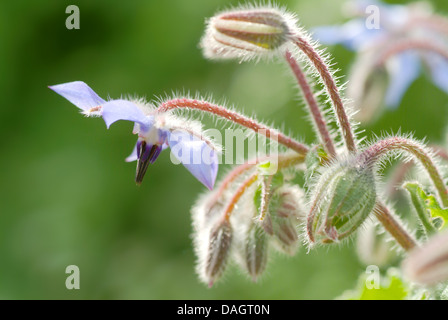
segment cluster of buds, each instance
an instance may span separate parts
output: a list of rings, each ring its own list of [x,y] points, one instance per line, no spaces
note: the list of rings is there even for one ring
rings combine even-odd
[[[210,19],[201,44],[205,56],[212,59],[231,59],[246,60],[283,55],[290,66],[304,96],[323,147],[307,149],[307,169],[305,189],[308,205],[307,214],[293,210],[300,206],[292,200],[289,186],[272,187],[272,179],[262,179],[259,184],[256,204],[258,219],[247,213],[254,211],[245,208],[246,214],[235,214],[235,216],[246,216],[247,223],[237,219],[233,230],[244,230],[244,237],[234,236],[234,242],[241,238],[244,245],[236,243],[233,247],[242,248],[244,265],[253,279],[257,279],[266,266],[269,236],[279,249],[289,254],[295,253],[300,235],[297,231],[298,220],[303,222],[305,239],[308,245],[338,243],[361,231],[361,227],[372,214],[405,250],[410,250],[416,246],[416,241],[382,201],[377,182],[377,172],[385,155],[406,153],[423,165],[444,205],[448,205],[448,197],[445,183],[432,153],[422,144],[412,139],[401,137],[390,137],[365,146],[363,151],[359,151],[358,141],[352,130],[352,124],[341,97],[338,86],[326,60],[303,30],[297,27],[295,18],[281,10],[270,8],[250,8],[221,13]],[[314,97],[311,87],[298,61],[297,50],[303,54],[314,68],[312,75],[319,77],[332,104],[340,132],[348,152],[344,153],[336,149],[334,139],[327,126],[328,122]],[[385,88],[386,72],[380,64],[373,75],[375,91],[365,99],[374,100],[386,94],[386,100],[394,99],[398,102],[406,86],[396,81],[387,94]],[[370,241],[370,254],[386,265],[389,255]],[[244,188],[232,191],[252,194]],[[204,280],[210,280],[206,273],[199,271]],[[305,193],[296,185],[297,190],[293,194]],[[219,247],[230,250],[228,245]],[[399,59],[408,59],[407,54]],[[391,247],[383,246],[387,252]],[[215,256],[209,251],[208,256]]]
[[[219,279],[232,258],[256,282],[263,273],[268,265],[269,250],[276,250],[289,255],[294,255],[299,247],[299,226],[304,223],[303,194],[299,187],[288,183],[281,171],[272,176],[267,176],[260,174],[260,166],[253,166],[230,183],[222,182],[217,191],[212,191],[200,198],[193,210],[193,220],[195,245],[196,253],[198,258],[197,271],[202,281],[211,285]],[[241,169],[237,168],[229,174],[230,176]],[[303,159],[299,159],[293,164],[299,164]]]

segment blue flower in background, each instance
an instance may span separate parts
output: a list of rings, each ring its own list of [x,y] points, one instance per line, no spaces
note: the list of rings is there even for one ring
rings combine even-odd
[[[378,115],[378,109],[383,105],[393,109],[399,105],[404,95],[411,85],[419,77],[424,65],[428,69],[432,82],[442,90],[448,93],[448,21],[443,17],[433,14],[429,8],[421,3],[415,3],[407,5],[389,5],[373,0],[367,1],[362,0],[352,2],[351,14],[355,17],[342,25],[317,27],[313,31],[313,37],[321,43],[329,45],[339,44],[358,54],[352,69],[347,93],[349,97],[353,99],[360,111],[357,116],[359,120],[369,120]],[[371,5],[377,9],[378,28],[372,28],[367,19]],[[387,82],[387,86],[377,85],[378,81]]]
[[[101,98],[86,84],[80,81],[50,86],[51,89],[65,98],[81,109],[83,114],[90,116],[102,116],[108,128],[115,122],[119,120],[125,120],[135,122],[133,133],[138,135],[138,140],[132,154],[125,160],[130,161],[137,160],[136,183],[141,183],[149,165],[154,163],[163,150],[170,146],[173,155],[202,183],[208,188],[212,189],[216,179],[218,168],[218,148],[201,132],[201,125],[194,121],[179,118],[167,113],[158,113],[155,107],[140,101],[132,101],[121,99],[106,101]]]

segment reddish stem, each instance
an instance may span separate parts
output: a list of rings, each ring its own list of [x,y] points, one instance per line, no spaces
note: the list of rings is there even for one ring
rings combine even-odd
[[[332,74],[330,71],[328,66],[312,45],[305,39],[298,35],[297,35],[294,42],[298,47],[309,59],[313,64],[315,68],[320,75],[325,86],[328,94],[333,104],[338,121],[348,150],[353,153],[357,152],[357,148],[355,139],[349,119],[346,113],[340,93]]]
[[[276,141],[281,144],[301,154],[305,154],[309,151],[308,147],[304,145],[276,130],[268,127],[238,113],[208,102],[194,99],[180,98],[182,99],[173,99],[165,102],[160,105],[157,110],[159,112],[166,112],[175,109],[186,108],[198,110],[214,114],[221,117],[245,127]]]
[[[313,92],[307,80],[306,76],[300,67],[296,60],[291,53],[287,50],[285,54],[285,57],[293,72],[301,89],[303,95],[309,108],[315,124],[320,135],[320,137],[328,154],[332,157],[336,157],[336,152],[334,144],[330,134],[323,116],[318,105]]]
[[[414,161],[410,161],[408,162],[399,164],[394,171],[392,176],[389,181],[386,188],[386,194],[393,198],[397,190],[397,186],[401,184],[409,170],[414,166]],[[429,146],[433,153],[443,159],[448,161],[448,152],[442,147],[435,145],[431,145],[433,146]]]
[[[266,156],[259,159],[254,160],[250,161],[238,166],[229,173],[220,185],[213,197],[210,200],[207,205],[208,208],[210,208],[220,199],[225,192],[236,179],[241,176],[248,171],[253,168],[258,164],[267,161],[273,157]],[[292,155],[287,155],[279,155],[277,159],[275,159],[279,170],[301,163],[305,160],[305,156],[296,154]],[[233,204],[231,208],[227,207],[230,211],[225,215],[230,215],[234,207]],[[238,201],[241,196],[240,194],[235,200],[229,202]],[[246,183],[244,182],[240,185],[242,186]],[[257,174],[256,172],[251,175]],[[232,198],[235,198],[235,194]]]
[[[372,145],[358,156],[359,160],[367,165],[372,165],[378,161],[382,156],[391,151],[396,150],[402,150],[412,154],[415,158],[419,160],[428,173],[435,187],[444,206],[448,207],[448,191],[439,170],[433,161],[429,153],[418,143],[410,139],[399,137],[392,137],[380,141]]]
[[[251,175],[243,182],[241,184],[233,195],[228,204],[224,212],[224,219],[228,221],[237,203],[251,185],[257,181],[258,177],[258,173],[256,172]]]
[[[375,206],[374,210],[374,214],[384,227],[394,238],[400,245],[404,250],[408,251],[412,249],[417,246],[416,242],[402,226],[394,217],[392,214],[384,204],[378,201]]]
[[[416,49],[420,49],[433,52],[443,57],[448,60],[448,50],[445,46],[438,44],[433,41],[422,40],[418,39],[404,40],[396,42],[391,46],[385,49],[376,62],[376,66],[380,66],[384,64],[389,58],[399,53],[407,50]]]
[[[438,15],[430,15],[432,16],[416,17],[412,19],[404,26],[405,30],[409,30],[409,28],[419,27],[423,27],[429,29],[448,35],[448,21],[445,17]]]

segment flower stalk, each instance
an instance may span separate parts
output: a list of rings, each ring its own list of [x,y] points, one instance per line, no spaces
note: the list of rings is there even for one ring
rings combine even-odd
[[[279,131],[259,123],[252,119],[221,106],[205,101],[193,99],[182,98],[180,99],[174,99],[164,102],[158,107],[157,112],[161,113],[177,109],[184,109],[184,108],[203,111],[223,118],[252,130],[257,133],[265,135],[267,138],[271,139],[300,154],[305,154],[309,151],[308,147],[289,137]]]
[[[285,57],[297,81],[305,99],[313,119],[318,132],[326,150],[328,154],[332,157],[336,156],[336,152],[334,144],[330,133],[328,129],[327,124],[324,117],[321,112],[313,92],[307,80],[306,76],[299,65],[296,60],[293,56],[290,51],[287,50],[285,53]]]
[[[367,149],[359,156],[360,160],[366,162],[366,164],[371,165],[379,161],[381,157],[390,152],[396,150],[401,150],[411,154],[423,165],[430,177],[444,206],[448,208],[448,192],[439,169],[434,162],[431,156],[431,153],[419,143],[411,139],[400,137],[389,137],[391,138],[384,139],[374,144]]]
[[[341,128],[343,137],[349,152],[355,153],[357,149],[356,141],[349,118],[346,112],[338,87],[328,66],[324,60],[310,43],[302,36],[297,34],[295,37],[294,43],[309,59],[319,74],[326,88],[328,94],[333,104],[340,128]]]
[[[392,214],[388,208],[381,201],[377,201],[373,211],[376,217],[384,227],[397,242],[405,251],[409,251],[418,246],[415,240],[404,228],[397,220]]]

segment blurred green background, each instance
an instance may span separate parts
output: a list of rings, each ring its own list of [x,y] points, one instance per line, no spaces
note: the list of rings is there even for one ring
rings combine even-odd
[[[310,144],[314,138],[302,107],[298,104],[295,86],[284,64],[213,62],[204,59],[198,47],[206,18],[238,1],[211,0],[123,1],[16,1],[0,2],[0,85],[1,91],[0,130],[1,151],[0,166],[0,299],[330,299],[355,286],[358,275],[366,268],[357,260],[353,243],[340,247],[319,248],[307,254],[304,247],[293,259],[278,255],[270,261],[267,273],[259,283],[253,283],[235,267],[228,271],[225,280],[210,289],[199,282],[195,274],[191,234],[190,208],[204,188],[183,168],[170,163],[168,153],[164,153],[150,169],[141,188],[134,184],[135,163],[125,163],[124,159],[130,152],[137,138],[130,134],[133,125],[124,121],[107,130],[102,119],[85,119],[73,105],[47,88],[47,86],[77,80],[85,81],[102,97],[118,98],[123,94],[144,96],[149,99],[179,90],[212,94],[218,100],[225,98],[238,107],[285,128]],[[407,93],[399,109],[385,113],[377,123],[365,128],[378,133],[394,130],[413,131],[416,137],[438,142],[442,139],[444,122],[448,117],[448,98],[422,75]],[[298,14],[304,27],[343,22],[341,0],[277,1]],[[330,47],[342,75],[347,74],[354,55],[340,47]],[[66,266],[76,264],[81,271],[81,290],[70,290],[65,288]],[[74,3],[80,7],[80,30],[67,30],[65,7]],[[444,0],[432,2],[437,11],[448,14],[448,3]]]

